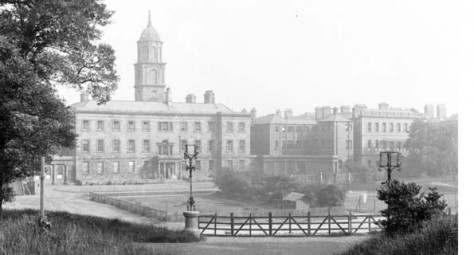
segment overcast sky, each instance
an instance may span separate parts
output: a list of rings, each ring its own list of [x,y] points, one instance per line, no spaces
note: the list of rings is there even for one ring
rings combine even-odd
[[[134,64],[137,58],[136,42],[147,25],[148,11],[152,13],[152,23],[163,41],[163,58],[166,63],[166,84],[171,88],[173,101],[183,102],[187,93],[196,93],[198,102],[202,102],[204,90],[214,90],[217,101],[236,111],[255,107],[259,115],[274,113],[276,109],[292,108],[295,114],[314,111],[315,106],[336,106],[362,103],[375,109],[380,101],[394,106],[415,108],[422,112],[425,104],[446,104],[448,115],[458,112],[458,45],[459,35],[458,3],[441,1],[406,1],[360,0],[356,1],[266,0],[168,0],[150,1],[140,0],[128,1],[106,0],[109,9],[116,11],[111,24],[105,28],[103,41],[112,45],[116,51],[118,72],[121,78],[118,89],[112,98],[116,100],[134,100]],[[79,92],[61,89],[60,93],[69,104],[79,101]]]

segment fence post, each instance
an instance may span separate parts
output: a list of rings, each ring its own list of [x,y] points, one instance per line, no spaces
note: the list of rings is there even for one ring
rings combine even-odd
[[[231,223],[231,236],[234,236],[234,214],[232,211],[230,214],[231,219],[230,217]]]
[[[215,212],[214,219],[214,236],[218,235],[217,234],[217,212]]]
[[[289,227],[289,232],[291,235],[292,227],[292,221],[291,223],[292,220],[291,213],[289,213],[289,219],[288,217]]]
[[[307,235],[308,237],[311,233],[310,234],[311,230],[311,218],[310,211],[308,211],[307,216],[308,221],[307,230]]]
[[[451,215],[451,207],[448,207],[448,215]]]
[[[252,215],[250,212],[249,217],[249,234],[251,237],[252,233]]]
[[[369,231],[370,234],[371,231],[371,216],[372,214],[368,216]]]
[[[272,214],[273,213],[269,212],[269,235],[272,236],[272,231],[273,233],[272,228]]]
[[[349,215],[348,226],[348,232],[350,236],[352,233],[352,213],[353,212],[349,211]]]
[[[330,211],[329,209],[327,218],[328,220],[328,232],[330,236],[331,234],[331,216]]]

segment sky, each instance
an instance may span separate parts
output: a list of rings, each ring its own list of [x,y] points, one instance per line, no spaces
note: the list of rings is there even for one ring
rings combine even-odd
[[[134,100],[134,64],[137,58],[136,42],[147,25],[149,10],[154,27],[163,42],[163,59],[166,64],[165,83],[171,88],[173,102],[184,102],[186,94],[195,93],[198,102],[203,102],[203,95],[206,90],[214,90],[216,101],[236,110],[256,108],[258,116],[273,113],[278,109],[292,108],[295,115],[314,111],[314,107],[365,104],[370,108],[376,108],[381,101],[395,107],[414,108],[422,112],[425,104],[446,104],[448,116],[458,112],[458,80],[460,20],[458,16],[459,3],[455,1],[448,4],[444,1],[380,0],[358,0],[324,1],[302,0],[168,0],[150,1],[140,0],[128,1],[106,0],[108,7],[115,12],[111,24],[104,28],[103,42],[110,44],[115,49],[117,58],[116,63],[120,78],[119,87],[113,96],[113,100]],[[79,101],[79,92],[61,88],[60,95],[70,104]]]

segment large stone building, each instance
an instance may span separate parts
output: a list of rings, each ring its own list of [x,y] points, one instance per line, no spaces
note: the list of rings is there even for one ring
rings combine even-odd
[[[57,156],[50,167],[49,179],[56,183],[72,182],[81,184],[132,183],[155,182],[168,179],[179,179],[186,176],[183,155],[185,144],[193,144],[199,146],[199,157],[196,163],[196,178],[205,178],[221,168],[244,169],[250,162],[250,129],[251,115],[244,112],[235,112],[224,105],[215,102],[215,94],[210,90],[205,92],[203,103],[196,102],[196,96],[191,94],[186,97],[186,102],[172,102],[171,93],[165,82],[165,64],[162,59],[162,43],[158,34],[149,20],[147,28],[143,31],[138,42],[138,59],[135,65],[135,101],[111,101],[103,105],[88,99],[87,95],[81,95],[81,102],[72,105],[71,109],[75,116],[76,123],[77,143],[76,150],[64,156]]]
[[[355,160],[370,168],[375,168],[379,152],[388,150],[399,151],[403,153],[407,153],[404,145],[409,136],[409,130],[412,123],[416,120],[424,120],[427,116],[412,109],[391,108],[385,103],[380,103],[378,109],[369,109],[364,105],[355,105],[353,109],[354,135],[354,156]]]

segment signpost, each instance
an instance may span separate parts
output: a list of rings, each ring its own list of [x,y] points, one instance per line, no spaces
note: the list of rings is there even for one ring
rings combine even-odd
[[[189,198],[187,202],[187,211],[183,213],[185,220],[185,231],[191,232],[197,236],[201,235],[198,228],[198,222],[199,212],[195,210],[195,201],[192,195],[192,172],[195,171],[195,166],[194,161],[196,160],[199,153],[196,145],[185,145],[184,159],[186,160],[186,170],[189,171],[190,193]]]
[[[380,152],[380,158],[378,163],[379,171],[383,170],[384,168],[387,172],[387,181],[382,183],[383,184],[387,183],[387,184],[391,181],[391,177],[392,171],[396,169],[400,171],[401,167],[400,158],[401,153],[392,151],[387,151],[383,152]]]

